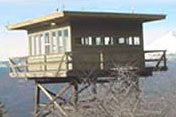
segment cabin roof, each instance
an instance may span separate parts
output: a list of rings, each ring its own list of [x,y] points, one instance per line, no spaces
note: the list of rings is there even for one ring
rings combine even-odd
[[[28,27],[35,26],[35,25],[45,23],[43,24],[49,23],[53,23],[51,22],[57,20],[62,19],[62,20],[74,18],[77,19],[85,18],[92,19],[97,19],[95,18],[102,19],[115,19],[119,20],[119,19],[123,20],[125,19],[130,21],[131,20],[136,20],[142,22],[146,22],[158,20],[165,19],[166,17],[166,15],[150,14],[144,14],[126,13],[119,13],[101,12],[85,12],[67,11],[56,11],[56,12],[43,16],[35,18],[28,20],[23,21],[15,24],[11,24],[6,27],[10,30],[23,29],[27,29]]]

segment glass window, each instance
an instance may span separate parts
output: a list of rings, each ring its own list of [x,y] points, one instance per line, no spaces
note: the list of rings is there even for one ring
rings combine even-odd
[[[103,41],[102,41],[101,37],[96,37],[96,45],[103,45]]]
[[[81,39],[81,45],[85,45],[85,41],[83,37]]]
[[[111,44],[111,40],[110,37],[105,37],[104,39],[105,45],[110,45]]]
[[[128,37],[127,40],[129,45],[133,45],[133,38],[132,37]]]
[[[140,37],[134,37],[134,45],[140,45]]]
[[[56,32],[52,32],[52,47],[53,53],[57,53],[57,41]]]
[[[63,42],[62,31],[58,31],[58,45],[59,47],[63,47]]]
[[[41,43],[41,54],[45,54],[45,44],[44,35],[42,34],[40,35]]]
[[[39,47],[40,49],[39,40],[40,42],[39,37],[37,34],[35,37],[35,49],[36,47],[35,54],[37,55],[41,54],[38,52],[40,51]]]
[[[119,40],[119,44],[124,44],[125,42],[125,41],[124,37],[120,37]]]
[[[68,29],[65,29],[64,32],[64,37],[68,37]]]
[[[92,37],[88,37],[88,45],[92,45]]]
[[[89,45],[89,38],[87,37],[83,39],[85,39],[85,45]]]
[[[49,43],[50,42],[49,39],[49,33],[45,33],[45,43]]]

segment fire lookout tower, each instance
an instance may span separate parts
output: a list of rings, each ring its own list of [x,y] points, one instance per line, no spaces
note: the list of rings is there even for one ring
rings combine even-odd
[[[74,93],[74,92],[78,92],[79,86],[76,82],[80,82],[83,80],[79,77],[85,77],[85,73],[93,71],[95,72],[91,76],[102,77],[106,77],[112,71],[116,71],[118,66],[127,67],[131,71],[133,71],[140,76],[144,76],[152,75],[152,71],[167,70],[166,55],[166,50],[156,50],[144,51],[143,38],[143,23],[165,19],[165,15],[136,14],[118,13],[96,12],[82,12],[62,11],[58,11],[51,14],[14,24],[8,26],[8,30],[26,30],[28,33],[28,56],[24,57],[18,57],[10,58],[9,62],[10,66],[10,76],[14,78],[27,78],[27,80],[34,80],[36,84],[35,105],[35,114],[40,110],[40,95],[41,91],[45,94],[54,105],[59,109],[62,114],[66,116],[64,109],[61,104],[57,103],[55,98],[60,97],[65,91],[71,87],[73,87],[73,102],[76,104],[78,100],[78,93]],[[58,94],[53,93],[42,85],[51,83],[67,83],[69,85],[60,90]],[[159,58],[147,59],[145,55],[149,53],[160,53],[161,55]],[[107,78],[95,79],[99,82],[106,82]],[[147,66],[151,62],[156,64],[153,66]]]

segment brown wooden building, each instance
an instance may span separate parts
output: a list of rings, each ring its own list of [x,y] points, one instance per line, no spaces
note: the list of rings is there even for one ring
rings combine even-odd
[[[59,11],[54,13],[15,24],[9,25],[8,28],[10,30],[27,30],[28,34],[28,52],[29,52],[27,57],[22,57],[10,58],[10,75],[13,77],[25,77],[29,78],[48,77],[66,77],[69,75],[73,75],[78,71],[83,71],[93,69],[97,71],[111,70],[117,67],[126,66],[131,67],[140,71],[144,72],[146,70],[146,62],[156,62],[156,66],[150,67],[152,70],[156,70],[156,68],[167,69],[166,62],[165,51],[144,51],[143,28],[143,23],[159,20],[165,19],[165,15],[136,14],[117,13],[95,12],[79,12],[63,11]],[[163,54],[160,58],[154,59],[146,60],[145,53],[149,53],[151,52],[162,52]],[[163,62],[163,66],[160,67],[161,62]]]

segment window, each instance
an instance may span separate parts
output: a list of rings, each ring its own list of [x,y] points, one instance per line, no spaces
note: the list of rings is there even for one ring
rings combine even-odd
[[[88,45],[92,45],[92,37],[88,37]]]
[[[41,43],[41,54],[45,54],[45,45],[44,34],[42,34],[40,35]]]
[[[104,40],[105,45],[113,45],[114,43],[113,37],[105,37]]]
[[[89,45],[89,38],[85,37],[87,38],[84,38],[85,45]]]
[[[133,45],[133,38],[132,37],[128,37],[127,40],[128,45]]]
[[[39,50],[40,52],[40,45],[38,44],[40,44],[39,40],[40,42],[39,37],[37,34],[35,37],[35,50],[36,48],[35,53],[37,55],[41,54],[40,53]]]
[[[57,53],[57,41],[56,32],[52,32],[52,51],[53,53]]]
[[[105,45],[110,45],[111,42],[110,37],[105,37],[104,39]]]
[[[140,45],[140,37],[134,37],[134,45]]]
[[[47,33],[49,32],[45,33],[45,54],[49,54],[50,52],[50,44],[49,33]]]
[[[50,42],[49,39],[49,33],[45,33],[45,43],[49,43]]]
[[[64,37],[68,37],[68,29],[65,29],[64,32]]]
[[[119,44],[124,44],[125,42],[125,41],[124,37],[120,37],[118,41],[119,41]]]
[[[96,37],[96,45],[103,45],[103,41],[102,41],[101,37]]]
[[[63,42],[62,31],[58,31],[58,45],[59,47],[63,47]]]

